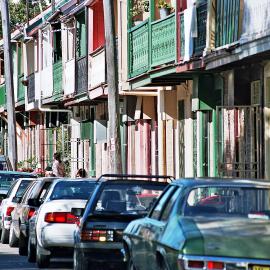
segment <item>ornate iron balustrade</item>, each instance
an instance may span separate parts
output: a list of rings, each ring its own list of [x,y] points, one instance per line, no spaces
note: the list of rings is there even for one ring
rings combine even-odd
[[[25,87],[22,83],[22,82],[24,79],[24,74],[23,74],[19,76],[18,79],[17,94],[17,101],[19,102],[24,100],[25,98]]]
[[[215,42],[215,46],[218,47],[226,45],[238,40],[239,36],[238,29],[239,29],[240,5],[240,0],[219,0],[217,1],[216,2],[216,21]]]
[[[28,103],[34,102],[35,100],[35,73],[30,74],[27,78],[28,82],[27,93]]]
[[[76,86],[77,94],[85,93],[87,90],[87,61],[86,56],[84,56],[76,60]]]
[[[147,20],[138,26],[133,28],[129,31],[129,65],[129,77],[134,77],[141,74],[145,72],[149,69],[149,21]]]
[[[206,32],[207,14],[207,2],[204,3],[198,6],[197,11],[197,19],[198,37],[196,38],[194,38],[194,55],[201,55],[206,45]]]
[[[183,11],[180,15],[180,38],[179,36],[180,40],[180,58],[183,58],[185,53],[185,36],[184,19],[184,13]]]
[[[0,87],[0,107],[2,107],[6,105],[6,86],[5,84],[1,84]]]
[[[60,100],[63,94],[62,83],[62,62],[61,60],[53,64],[53,96],[55,101],[56,101]]]
[[[162,20],[159,20],[151,23],[151,66],[155,66],[171,62],[176,60],[176,27],[175,14],[171,14],[171,15]]]

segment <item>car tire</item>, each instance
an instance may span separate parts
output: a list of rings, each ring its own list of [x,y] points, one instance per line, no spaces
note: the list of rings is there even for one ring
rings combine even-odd
[[[36,250],[35,246],[31,243],[30,238],[28,241],[27,254],[27,258],[28,262],[36,262]]]
[[[73,270],[85,270],[89,269],[86,261],[84,261],[84,257],[82,252],[78,251],[75,247],[74,251],[73,260]]]
[[[27,256],[27,245],[28,239],[24,236],[22,232],[20,233],[19,242],[19,255],[23,256]]]
[[[8,244],[9,242],[9,230],[8,230],[4,228],[3,227],[1,234],[1,240],[2,244]]]
[[[18,247],[19,239],[16,237],[12,224],[10,228],[9,239],[9,246],[12,247]]]
[[[38,268],[47,268],[50,264],[50,255],[47,255],[41,254],[40,248],[37,242],[36,251],[36,261]]]

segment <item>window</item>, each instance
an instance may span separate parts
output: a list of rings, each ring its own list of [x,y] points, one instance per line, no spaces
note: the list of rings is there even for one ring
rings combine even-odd
[[[164,207],[164,206],[169,198],[170,198],[175,189],[175,186],[170,186],[167,190],[162,196],[158,202],[158,203],[153,210],[150,216],[151,218],[155,219],[159,219],[161,212]]]
[[[176,188],[178,189],[173,191],[175,192],[173,194],[166,205],[163,211],[162,212],[160,219],[160,220],[165,221],[167,221],[171,212],[175,202],[180,195],[180,194],[182,190],[181,188]]]
[[[22,180],[19,186],[15,195],[15,197],[22,197],[22,196],[27,188],[31,182],[32,181],[26,180]]]

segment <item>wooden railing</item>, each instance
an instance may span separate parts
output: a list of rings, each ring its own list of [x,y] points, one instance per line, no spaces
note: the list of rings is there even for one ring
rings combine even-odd
[[[28,103],[34,102],[35,100],[35,73],[30,74],[27,78],[28,82],[27,93]]]
[[[87,65],[87,61],[86,56],[83,56],[76,60],[76,94],[81,94],[86,92],[87,90],[87,70],[88,72]]]
[[[17,94],[17,101],[19,102],[25,100],[25,87],[22,83],[22,82],[24,79],[24,74],[21,74],[18,78]]]

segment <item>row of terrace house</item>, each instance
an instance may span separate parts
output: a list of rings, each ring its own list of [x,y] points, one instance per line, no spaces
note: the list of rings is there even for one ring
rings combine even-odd
[[[178,177],[208,176],[270,178],[270,65],[270,18],[270,0],[254,1],[250,0],[114,0],[114,10],[119,78],[121,143],[123,172],[145,174],[166,174]],[[102,0],[62,0],[44,11],[22,28],[12,33],[12,43],[18,146],[18,159],[44,168],[51,163],[54,151],[60,151],[69,174],[73,176],[78,168],[85,168],[90,176],[97,176],[108,171],[108,144],[107,140],[108,112],[108,87],[106,81],[105,39],[103,5]],[[4,72],[2,60],[1,64],[0,99],[1,129],[0,146],[3,153],[7,153],[6,132],[7,128]],[[3,51],[0,56],[3,60]]]

